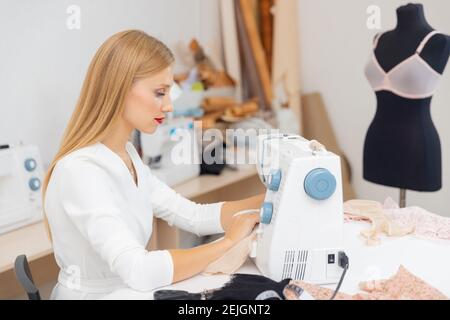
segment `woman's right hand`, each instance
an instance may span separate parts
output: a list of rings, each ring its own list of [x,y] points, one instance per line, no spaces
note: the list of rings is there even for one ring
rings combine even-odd
[[[240,214],[233,217],[231,223],[229,227],[226,231],[224,238],[234,244],[238,242],[251,234],[256,224],[259,223],[260,216],[259,213],[254,213],[250,214]]]

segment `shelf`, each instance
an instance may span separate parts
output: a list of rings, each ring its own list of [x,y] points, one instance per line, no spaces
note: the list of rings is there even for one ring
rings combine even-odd
[[[174,190],[185,197],[191,199],[205,194],[216,190],[256,175],[257,173],[256,169],[244,170],[232,170],[227,168],[222,171],[220,175],[202,175],[195,179],[193,179],[179,185],[173,187]]]

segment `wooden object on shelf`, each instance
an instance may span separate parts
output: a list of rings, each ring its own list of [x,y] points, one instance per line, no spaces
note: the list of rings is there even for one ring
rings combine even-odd
[[[249,70],[245,70],[250,82],[250,86],[254,93],[258,98],[263,109],[270,109],[272,98],[272,89],[270,75],[263,47],[262,46],[254,13],[254,9],[251,2],[246,0],[236,0],[236,7],[235,5],[237,25],[239,32],[239,40],[247,69]]]
[[[207,113],[217,111],[222,111],[230,107],[236,106],[237,103],[235,99],[231,97],[207,97],[203,99],[202,103],[202,107],[205,113]]]
[[[197,121],[201,121],[202,123],[202,129],[208,129],[215,128],[216,124],[216,122],[220,119],[223,114],[223,110],[221,110],[217,111],[211,112],[199,118],[197,118]]]
[[[234,86],[235,82],[225,71],[217,69],[211,60],[205,53],[203,49],[200,45],[197,40],[193,39],[190,43],[189,47],[193,55],[196,66],[198,71],[198,75],[203,84],[206,88],[212,88]]]
[[[259,76],[263,89],[265,99],[270,106],[272,99],[272,89],[270,75],[265,55],[255,17],[252,6],[250,2],[246,0],[240,0],[240,5],[242,12],[244,25],[246,30],[254,58],[254,60],[256,63]]]
[[[260,26],[262,42],[265,54],[269,72],[269,76],[271,74],[272,64],[273,39],[273,16],[271,10],[274,4],[274,0],[259,0]]]
[[[234,117],[245,117],[249,115],[253,114],[257,112],[259,108],[258,104],[256,100],[250,100],[239,105],[226,109],[224,114],[225,116]]]

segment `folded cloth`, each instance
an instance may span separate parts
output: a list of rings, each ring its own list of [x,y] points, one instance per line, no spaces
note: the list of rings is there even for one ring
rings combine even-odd
[[[382,232],[389,236],[403,236],[412,233],[414,230],[414,226],[408,225],[409,226],[404,226],[394,221],[385,213],[381,204],[375,201],[365,200],[349,200],[344,203],[344,212],[346,221],[357,220],[357,221],[364,220],[370,221],[372,224],[371,228],[361,231],[361,236],[365,237],[368,245],[376,245],[380,243],[379,236]]]
[[[400,208],[395,201],[388,197],[383,204],[383,211],[390,219],[401,227],[414,228],[414,234],[419,237],[430,239],[441,239],[450,240],[450,218],[439,215],[429,212],[421,207],[413,206],[405,208]]]
[[[390,236],[401,236],[409,234],[413,234],[418,237],[430,239],[441,239],[450,240],[450,218],[431,213],[424,209],[416,206],[401,208],[391,198],[387,198],[383,204],[376,201],[364,200],[349,200],[344,203],[344,219],[346,222],[353,221],[368,221],[372,223],[372,227],[368,230],[364,230],[360,233],[367,239],[367,245],[372,245],[379,244],[379,234],[384,233]]]
[[[245,262],[247,260],[248,256],[252,249],[253,242],[256,236],[256,227],[251,234],[245,238],[235,245],[222,256],[208,265],[202,273],[202,274],[206,275],[219,274],[232,274],[236,272]],[[244,214],[258,213],[260,211],[256,209],[249,209],[247,210],[243,210],[236,213],[233,216]],[[215,241],[222,240],[220,239]]]
[[[334,300],[448,300],[448,297],[418,277],[409,272],[402,264],[394,276],[386,280],[374,280],[361,282],[359,285],[361,292],[354,295],[350,295],[343,293],[338,293]],[[331,298],[334,290],[307,283],[299,280],[291,280],[290,284],[293,284],[302,288],[314,298],[318,300],[327,300]],[[286,299],[291,299],[296,300],[295,296],[288,292],[284,292]]]
[[[360,293],[353,296],[353,299],[362,300],[387,300],[385,299],[394,300],[449,300],[446,296],[439,291],[408,271],[404,266],[400,266],[398,272],[388,280],[360,282],[360,289],[368,293]]]
[[[208,265],[203,272],[204,275],[221,274],[232,274],[236,272],[245,262],[250,252],[251,252],[253,240],[254,240],[256,235],[256,231],[253,231],[250,235],[245,238],[238,243],[229,250],[222,256]]]

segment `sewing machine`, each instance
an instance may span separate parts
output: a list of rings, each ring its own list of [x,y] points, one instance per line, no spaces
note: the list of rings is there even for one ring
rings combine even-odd
[[[30,224],[42,219],[42,199],[41,186],[44,175],[39,150],[36,146],[19,146],[15,147],[3,146],[0,149],[0,234],[13,230],[25,225]]]
[[[149,134],[141,133],[141,145],[143,156],[143,161],[150,166],[153,174],[170,186],[173,186],[200,175],[200,153],[194,126],[193,118],[181,117],[168,119],[165,123],[161,124],[153,134]]]
[[[340,160],[338,156],[328,151],[316,141],[309,141],[297,135],[271,134],[258,136],[257,168],[261,179],[267,188],[265,199],[260,212],[260,223],[258,227],[251,256],[262,274],[277,281],[287,278],[297,279],[319,284],[337,283],[343,271],[342,263],[343,249],[343,203]]]

